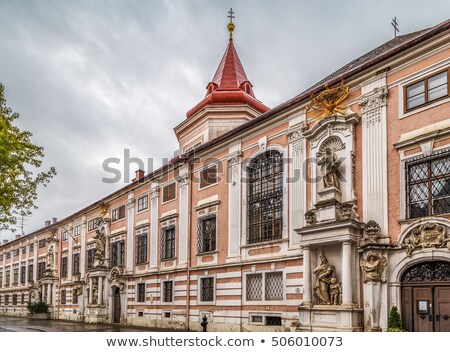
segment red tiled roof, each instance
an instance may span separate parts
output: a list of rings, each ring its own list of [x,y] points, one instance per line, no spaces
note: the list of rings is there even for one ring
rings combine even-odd
[[[224,90],[240,88],[241,84],[249,81],[247,77],[244,69],[240,61],[239,57],[233,44],[233,40],[230,39],[226,50],[216,71],[212,80],[218,87],[218,89],[224,89]],[[252,91],[250,95],[254,96]]]

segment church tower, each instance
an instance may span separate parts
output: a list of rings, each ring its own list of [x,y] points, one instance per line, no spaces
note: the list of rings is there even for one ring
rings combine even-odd
[[[211,82],[207,84],[205,98],[187,112],[186,119],[174,129],[179,142],[181,154],[187,152],[223,134],[269,110],[270,109],[255,98],[253,87],[246,74],[233,43],[233,32],[235,28],[232,8],[229,13],[230,22],[227,27],[229,31],[229,40],[228,45]]]

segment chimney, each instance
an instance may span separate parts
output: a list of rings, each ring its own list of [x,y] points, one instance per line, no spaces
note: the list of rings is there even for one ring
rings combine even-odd
[[[18,239],[22,236],[19,234],[15,236],[15,239]]]
[[[144,171],[141,169],[137,169],[139,170],[135,171],[135,181],[141,181],[144,177]]]
[[[57,222],[57,218],[55,216],[54,218],[53,216],[52,221],[53,224]]]
[[[50,220],[46,220],[48,221],[45,221],[45,225],[46,227],[51,225],[51,221]]]
[[[6,245],[8,242],[8,240],[6,239],[3,240],[3,245]]]

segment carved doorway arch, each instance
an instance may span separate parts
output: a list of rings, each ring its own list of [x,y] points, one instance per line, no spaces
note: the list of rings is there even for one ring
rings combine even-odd
[[[442,261],[430,261],[419,263],[410,267],[402,274],[402,310],[403,326],[407,331],[438,332],[450,331],[450,262]]]

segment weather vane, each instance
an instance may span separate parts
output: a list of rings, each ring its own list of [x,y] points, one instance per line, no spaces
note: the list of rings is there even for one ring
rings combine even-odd
[[[228,18],[230,18],[230,21],[227,27],[230,33],[230,40],[232,40],[232,33],[235,27],[235,26],[233,22],[233,18],[235,18],[234,13],[231,7],[230,10],[228,13]]]
[[[391,24],[394,28],[394,37],[395,39],[398,31],[399,33],[398,25],[398,23],[395,16],[394,18],[391,23]]]

